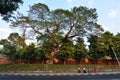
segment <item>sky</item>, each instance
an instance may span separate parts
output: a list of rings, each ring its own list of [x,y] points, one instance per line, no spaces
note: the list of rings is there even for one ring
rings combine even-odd
[[[98,17],[98,23],[103,27],[105,31],[109,31],[114,34],[117,34],[119,32],[120,34],[120,0],[23,0],[24,2],[21,6],[20,4],[20,8],[18,10],[19,12],[24,14],[25,15],[26,15],[28,10],[29,10],[29,6],[31,6],[38,3],[42,3],[47,5],[50,9],[50,10],[54,10],[59,8],[60,10],[60,8],[64,9],[68,9],[69,10],[76,6],[78,7],[79,6],[85,6],[89,8],[95,8],[97,9]],[[9,27],[10,23],[8,23],[2,20],[1,16],[0,18],[0,39],[4,39],[8,37],[10,33],[15,32],[18,30],[14,30]]]

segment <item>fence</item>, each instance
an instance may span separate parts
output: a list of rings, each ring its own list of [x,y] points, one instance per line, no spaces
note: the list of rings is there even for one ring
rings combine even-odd
[[[79,60],[73,59],[69,59],[65,60],[65,63],[68,64],[101,64],[99,65],[105,64],[109,65],[118,64],[116,60],[109,59],[111,60],[103,59],[90,59],[84,58],[86,59]],[[13,64],[15,62],[17,64],[21,64],[21,63],[26,64],[30,63],[28,64],[38,64],[45,63],[49,63],[50,59],[48,58],[47,58],[43,60],[39,59],[35,59],[29,60],[25,59],[19,60],[21,59],[16,59],[15,61],[7,59],[1,58],[0,59],[0,64]],[[64,64],[64,61],[62,60],[58,60],[57,58],[57,62],[55,61],[56,59],[54,59],[54,64]],[[120,60],[119,59],[119,61],[120,61]]]

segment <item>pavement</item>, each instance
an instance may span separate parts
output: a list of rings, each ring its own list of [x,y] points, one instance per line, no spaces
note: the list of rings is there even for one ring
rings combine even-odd
[[[72,71],[74,70],[62,71],[54,71],[50,70],[44,71],[36,70],[38,71],[19,71],[15,72],[17,71],[4,72],[0,72],[0,75],[16,75],[27,76],[25,75],[29,76],[33,76],[33,75],[37,76],[41,75],[42,76],[54,76],[54,75],[58,76],[65,75],[63,76],[67,75],[71,76],[78,75],[103,75],[107,74],[105,75],[110,74],[120,74],[120,70],[114,70],[108,69],[110,70],[107,70],[95,72],[91,71],[93,72],[89,72],[83,73],[85,72],[80,72],[80,73],[76,70]]]
[[[0,80],[120,80],[120,74],[110,74],[106,75],[108,74],[104,75],[86,75],[88,74],[84,75],[86,74],[82,75],[81,73],[76,75],[77,74],[73,75],[71,74],[67,75],[69,74],[56,75],[51,73],[51,75],[41,75],[37,74],[31,75],[32,74],[28,75],[29,74],[26,75],[22,74],[24,75],[19,75],[15,73],[15,74],[10,75],[12,74],[6,75],[7,74],[3,75],[0,75]]]

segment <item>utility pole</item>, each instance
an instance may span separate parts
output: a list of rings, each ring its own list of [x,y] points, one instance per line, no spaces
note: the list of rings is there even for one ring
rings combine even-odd
[[[116,54],[114,49],[113,48],[112,46],[111,48],[117,61],[120,67],[120,63]]]

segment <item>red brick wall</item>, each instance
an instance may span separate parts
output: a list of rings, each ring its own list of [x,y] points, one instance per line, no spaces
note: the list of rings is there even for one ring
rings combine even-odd
[[[118,65],[117,61],[115,60],[111,60],[97,59],[84,59],[80,60],[72,59],[68,59],[67,61],[66,59],[66,64],[102,64],[100,65],[104,64],[108,64],[111,65],[115,64]],[[4,59],[0,58],[0,64],[13,64],[14,62],[13,60]],[[30,60],[29,63],[32,64],[41,64],[42,62],[42,60],[40,59],[33,59],[35,60]],[[27,64],[28,64],[28,60],[25,60],[25,59],[21,61],[19,60],[21,59],[17,59],[15,62],[16,62],[16,64],[22,64],[20,63]],[[64,64],[64,62],[60,60],[57,59],[57,62],[54,62],[54,64]],[[44,63],[49,63],[49,59],[45,59]]]
[[[0,58],[0,64],[12,64],[12,61],[7,59],[4,59]]]

